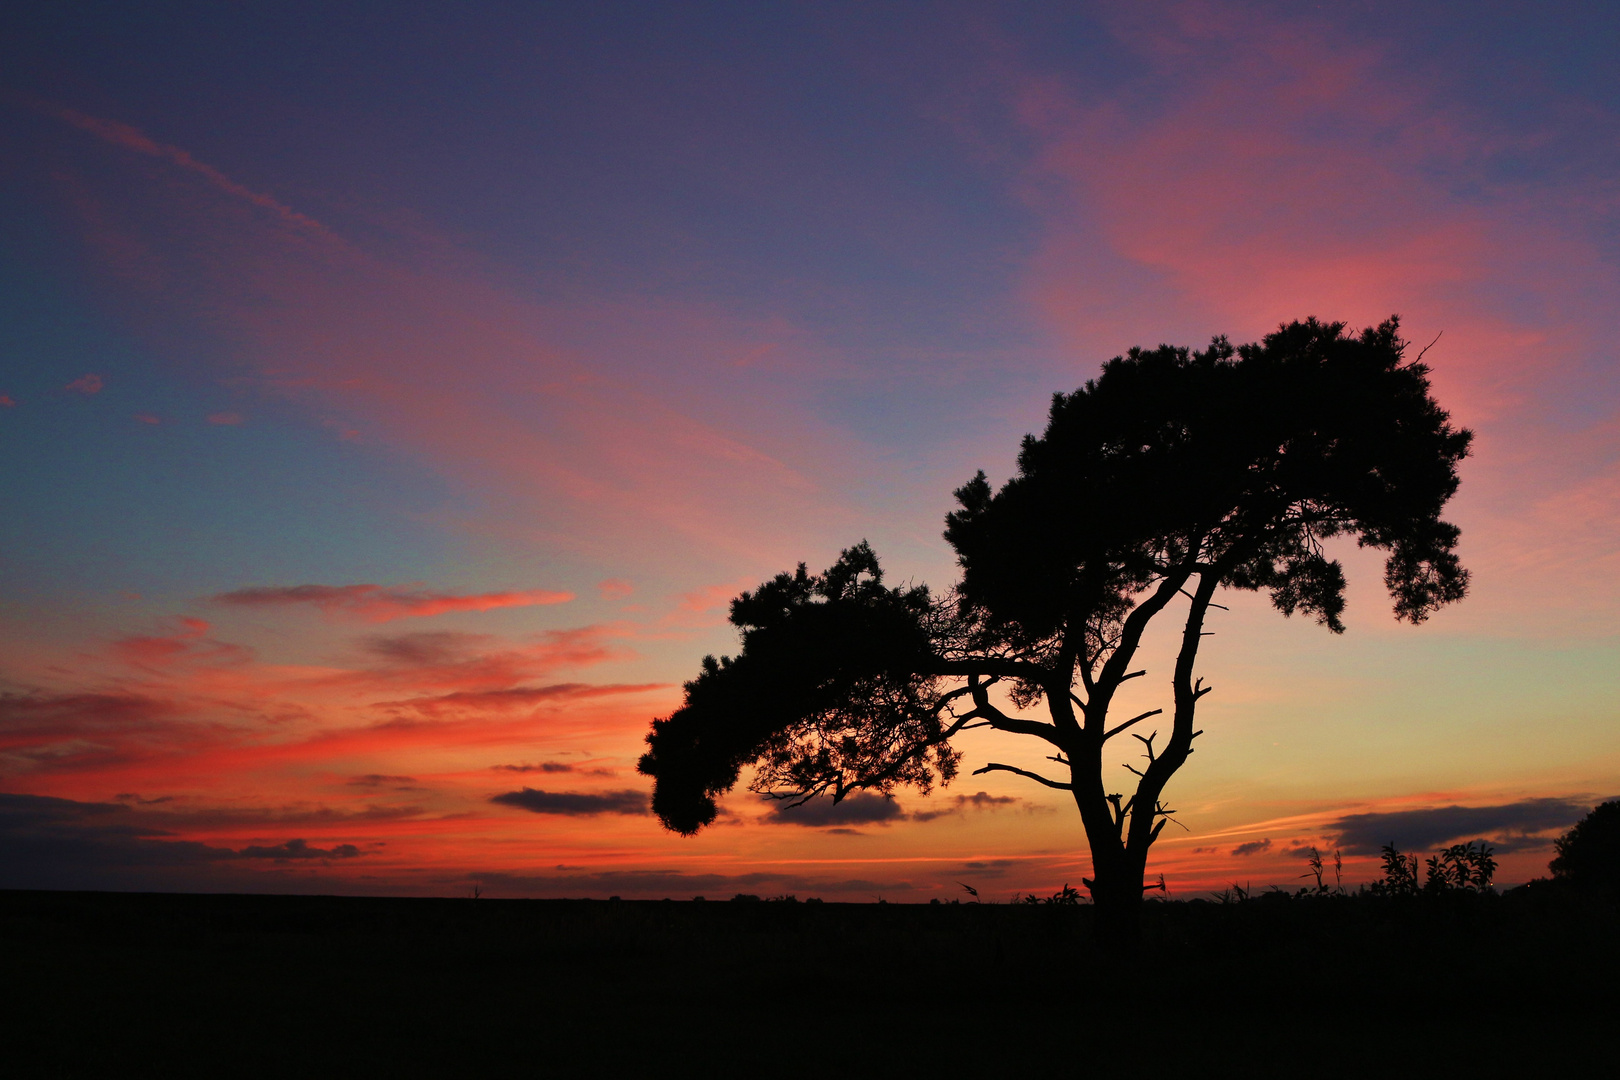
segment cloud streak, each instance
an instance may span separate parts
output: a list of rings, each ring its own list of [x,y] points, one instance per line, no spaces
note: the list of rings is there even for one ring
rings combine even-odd
[[[150,157],[160,158],[201,177],[220,191],[271,212],[287,224],[319,234],[329,235],[321,223],[293,209],[267,194],[253,190],[233,180],[212,166],[198,160],[185,150],[156,141],[134,127],[117,121],[97,117],[50,102],[34,101],[37,109],[92,135],[106,143]]]
[[[525,787],[518,791],[491,796],[490,802],[539,814],[575,817],[610,815],[645,815],[650,813],[649,795],[645,792],[633,789],[599,792],[549,792]]]
[[[480,612],[507,608],[563,604],[574,600],[574,593],[540,589],[457,595],[410,588],[391,588],[376,584],[330,585],[307,584],[303,585],[250,587],[219,594],[211,598],[214,603],[237,607],[312,607],[329,616],[353,618],[367,623],[384,623],[404,618],[425,617],[456,612]]]
[[[812,828],[849,827],[874,824],[886,824],[904,819],[905,813],[895,800],[867,792],[855,792],[836,804],[829,798],[818,798],[797,806],[778,801],[771,802],[769,811],[762,820],[769,824],[800,826]]]
[[[1460,805],[1344,815],[1326,826],[1324,831],[1335,836],[1339,846],[1348,854],[1365,855],[1377,854],[1384,844],[1392,843],[1406,852],[1429,851],[1455,843],[1484,839],[1501,852],[1544,850],[1551,847],[1553,835],[1570,827],[1599,801],[1574,798],[1536,798],[1501,804],[1470,807]]]

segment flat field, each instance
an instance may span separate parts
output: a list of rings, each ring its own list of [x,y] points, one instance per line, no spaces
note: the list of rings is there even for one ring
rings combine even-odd
[[[782,901],[502,900],[0,892],[0,1073],[8,1077],[626,1075],[771,1076],[1010,1076],[1055,1070],[1080,1076],[1098,1069],[1153,1075],[1408,1075],[1429,1068],[1487,1076],[1577,1067],[1610,1044],[1620,991],[1620,918],[1613,909],[1548,887],[1495,896],[1294,899],[1278,896],[1225,905],[1197,901],[1149,904],[1142,946],[1123,962],[1105,959],[1092,939],[1088,906],[823,904]]]

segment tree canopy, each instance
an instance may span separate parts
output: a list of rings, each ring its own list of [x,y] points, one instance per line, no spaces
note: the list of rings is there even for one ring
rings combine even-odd
[[[1088,884],[1097,903],[1125,909],[1141,901],[1146,854],[1170,813],[1160,800],[1166,783],[1193,750],[1195,703],[1211,690],[1193,675],[1205,615],[1218,589],[1265,590],[1282,614],[1306,613],[1335,633],[1343,632],[1345,574],[1323,543],[1341,535],[1386,553],[1384,580],[1397,618],[1416,623],[1466,593],[1468,578],[1455,553],[1459,530],[1440,518],[1471,442],[1431,397],[1427,367],[1406,358],[1395,318],[1356,334],[1314,319],[1285,325],[1259,342],[1235,347],[1223,337],[1201,351],[1165,346],[1117,356],[1079,390],[1054,395],[1045,432],[1024,437],[1014,476],[995,491],[982,471],[959,489],[944,532],[962,568],[960,582],[937,597],[924,586],[887,587],[876,554],[862,541],[820,575],[803,566],[733,600],[730,619],[742,634],[736,658],[706,658],[680,709],[653,723],[640,771],[655,778],[654,809],[667,826],[688,835],[715,819],[716,802],[751,766],[753,791],[787,800],[950,782],[959,767],[951,737],[979,725],[1030,735],[1069,775],[1055,780],[1016,765],[990,763],[978,771],[1010,771],[1073,794],[1085,825],[1095,870]],[[1171,683],[1171,733],[1162,746],[1134,731],[1147,749],[1134,794],[1109,793],[1101,773],[1103,744],[1163,709],[1120,721],[1109,718],[1115,691],[1143,671],[1130,669],[1149,621],[1182,599],[1188,603]]]
[[[1611,800],[1598,805],[1555,842],[1556,855],[1548,866],[1555,879],[1611,900],[1620,899],[1620,800]]]

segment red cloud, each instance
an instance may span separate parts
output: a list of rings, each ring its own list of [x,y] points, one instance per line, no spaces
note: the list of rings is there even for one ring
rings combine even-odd
[[[574,593],[544,590],[511,591],[457,596],[420,590],[392,589],[376,584],[332,586],[310,584],[286,587],[252,587],[218,595],[212,598],[217,603],[239,606],[279,606],[305,604],[314,606],[329,615],[350,615],[373,624],[409,617],[420,617],[460,611],[483,611],[501,608],[565,603],[574,599]]]
[[[66,390],[87,395],[93,395],[101,391],[104,386],[104,381],[101,376],[93,373],[84,375],[72,381],[65,386]]]
[[[177,620],[181,628],[168,635],[133,636],[122,639],[111,646],[114,656],[133,665],[150,669],[168,667],[183,663],[233,664],[246,662],[252,658],[251,651],[243,647],[208,638],[209,623],[200,619],[182,617]]]
[[[241,414],[234,412],[217,412],[207,416],[207,422],[211,425],[237,426],[244,423],[244,419]]]

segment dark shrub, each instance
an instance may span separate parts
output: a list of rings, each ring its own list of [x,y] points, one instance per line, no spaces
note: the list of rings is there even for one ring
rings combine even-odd
[[[1620,799],[1600,804],[1555,843],[1557,854],[1548,866],[1554,877],[1584,891],[1614,899],[1620,898]]]

